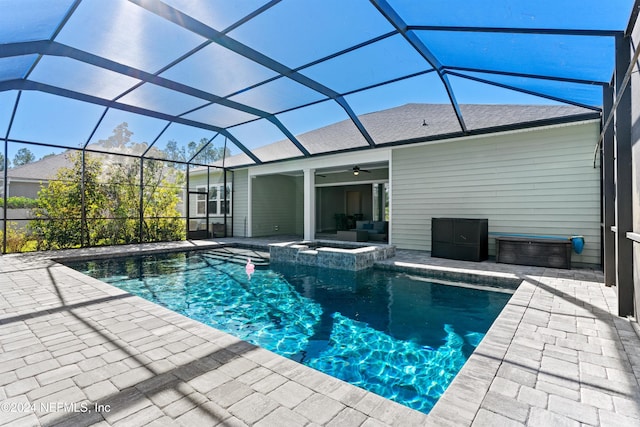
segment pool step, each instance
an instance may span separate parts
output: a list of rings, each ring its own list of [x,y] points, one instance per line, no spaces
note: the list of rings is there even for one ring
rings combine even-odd
[[[251,258],[251,262],[256,266],[269,266],[269,260],[265,258],[254,256],[248,256],[244,254],[238,254],[229,252],[215,251],[209,251],[201,255],[208,258],[226,262],[245,265],[247,262],[247,258]]]

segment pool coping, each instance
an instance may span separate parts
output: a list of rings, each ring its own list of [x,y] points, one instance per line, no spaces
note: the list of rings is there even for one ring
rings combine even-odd
[[[578,270],[562,271],[553,269],[455,263],[429,259],[428,254],[415,252],[425,261],[416,263],[412,255],[399,254],[398,259],[377,263],[375,267],[425,275],[443,276],[448,272],[455,276],[477,278],[495,277],[498,282],[520,282],[514,294],[472,355],[428,416],[333,378],[283,357],[251,345],[139,298],[136,304],[151,304],[150,310],[175,319],[181,324],[192,322],[191,328],[211,339],[211,344],[228,343],[230,349],[238,349],[237,357],[249,359],[301,386],[342,405],[338,417],[353,417],[354,425],[495,425],[602,424],[605,419],[640,422],[640,411],[632,399],[640,396],[640,341],[629,321],[615,316],[615,293],[601,284],[599,272]],[[218,242],[136,245],[128,247],[93,248],[76,251],[92,257],[113,256],[114,249],[127,254],[183,250],[237,245],[235,238]],[[51,267],[51,260],[75,251],[63,251],[44,254],[4,255],[0,260],[11,259],[21,263]],[[81,274],[94,287],[113,295],[116,288]],[[258,249],[267,245],[257,240],[240,242],[242,246]],[[291,408],[279,407],[265,416],[264,420],[277,412],[283,416]],[[322,425],[337,422],[338,418],[322,422],[310,420]],[[557,367],[573,371],[570,376]]]
[[[392,258],[395,254],[396,245],[370,245],[366,243],[352,242],[341,242],[326,240],[302,240],[294,242],[274,243],[269,244],[269,250],[272,263],[287,263],[321,268],[336,269],[350,271],[359,271],[373,267],[376,261]]]
[[[484,281],[492,275],[498,284],[509,286],[517,283],[515,292],[479,345],[429,414],[429,424],[441,426],[505,426],[530,425],[535,426],[640,425],[640,339],[637,324],[630,319],[618,317],[615,288],[604,286],[603,272],[587,268],[578,268],[570,270],[499,264],[489,261],[479,263],[461,262],[430,258],[428,254],[404,250],[399,254],[401,259],[385,261],[375,267],[410,272],[420,271],[425,275],[437,278],[449,271],[455,279]],[[415,261],[427,258],[426,265]]]

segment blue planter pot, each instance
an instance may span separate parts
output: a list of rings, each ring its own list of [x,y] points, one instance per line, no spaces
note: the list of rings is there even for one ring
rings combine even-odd
[[[585,242],[584,237],[582,236],[573,236],[569,239],[572,241],[572,245],[573,249],[577,254],[581,254],[584,248]]]

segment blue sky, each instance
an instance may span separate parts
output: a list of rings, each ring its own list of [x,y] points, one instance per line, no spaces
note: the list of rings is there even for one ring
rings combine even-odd
[[[230,32],[228,36],[338,93],[344,93],[346,100],[357,115],[415,102],[445,103],[449,100],[441,80],[427,61],[398,34],[384,37],[395,29],[367,0],[285,0]],[[284,77],[252,88],[256,84],[278,75],[272,70],[213,42],[181,63],[164,70],[168,63],[204,43],[207,39],[125,0],[83,0],[55,41],[164,78],[274,114],[294,135],[349,118],[343,109],[324,95]],[[412,32],[434,55],[441,65],[470,77],[562,97],[587,105],[600,105],[600,87],[563,82],[458,70],[465,67],[591,80],[608,81],[613,67],[613,38],[523,34],[451,32],[416,28]],[[504,0],[500,1],[387,0],[408,25],[439,25],[617,30],[625,28],[632,0],[549,1]],[[257,117],[221,106],[206,107],[206,100],[146,83],[121,97],[122,93],[138,84],[140,80],[65,57],[43,57],[27,77],[34,81],[170,114],[183,114],[195,108],[204,107],[183,117],[225,127]],[[9,138],[76,147],[86,143],[103,113],[104,107],[34,91],[23,91]],[[7,4],[0,20],[0,43],[49,39],[69,6],[70,0],[24,0]],[[214,1],[164,0],[180,12],[190,13],[217,31],[223,31],[247,13],[263,5],[265,1]],[[554,102],[449,74],[449,79],[458,103],[508,103],[533,104]],[[126,120],[136,142],[152,142],[168,122],[111,109],[98,127],[91,142],[107,138],[116,125]],[[251,149],[286,138],[276,127],[263,119],[252,123],[230,128],[230,132]],[[215,132],[173,124],[157,143],[162,148],[170,138],[185,143],[213,137]],[[24,77],[37,58],[33,56],[0,58],[0,80]],[[17,92],[0,92],[0,131],[4,136]],[[311,66],[306,64],[380,36],[380,41]],[[354,92],[360,88],[414,74],[420,75],[366,91]],[[38,157],[59,149],[29,147]],[[303,104],[319,102],[303,109],[280,113]],[[12,143],[8,154],[10,159],[21,145]]]

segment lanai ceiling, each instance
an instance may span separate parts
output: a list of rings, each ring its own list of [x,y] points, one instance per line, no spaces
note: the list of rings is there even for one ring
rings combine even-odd
[[[41,147],[100,149],[96,142],[107,138],[118,125],[125,122],[139,144],[135,155],[152,157],[175,141],[180,148],[192,141],[207,141],[216,148],[226,146],[234,167],[324,154],[338,150],[368,149],[398,141],[385,140],[363,116],[383,110],[425,104],[447,105],[445,113],[456,128],[447,130],[446,137],[473,133],[483,126],[467,116],[471,104],[544,104],[566,105],[596,114],[602,110],[602,88],[610,83],[614,67],[616,38],[623,36],[633,4],[633,0],[534,0],[459,1],[443,0],[242,0],[0,0],[0,137],[8,144],[34,144]],[[351,136],[348,142],[307,145],[300,135],[337,123]],[[202,164],[197,153],[183,160]],[[508,126],[525,125],[515,117]],[[263,150],[276,142],[279,150]],[[424,123],[431,120],[425,107]]]

